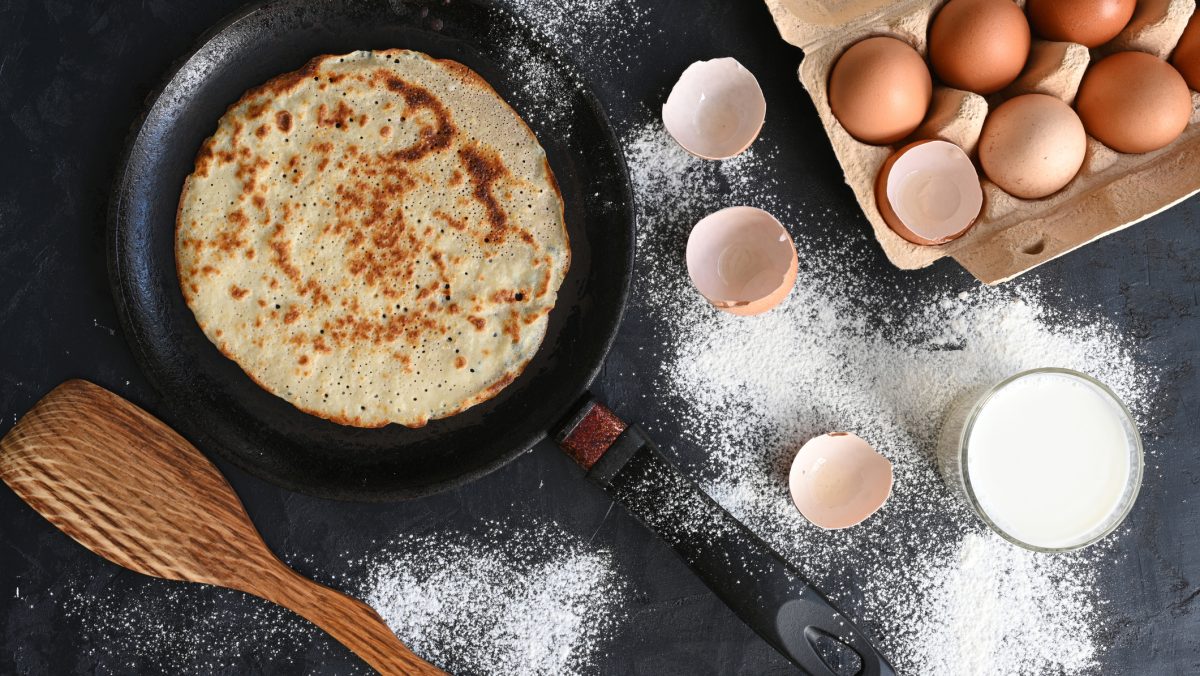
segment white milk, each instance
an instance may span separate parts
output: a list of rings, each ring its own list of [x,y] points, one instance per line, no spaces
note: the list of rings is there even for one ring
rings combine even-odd
[[[966,473],[979,506],[1000,530],[1025,543],[1042,548],[1070,548],[1093,540],[1117,519],[1135,485],[1130,487],[1131,474],[1138,471],[1140,457],[1136,432],[1119,403],[1095,384],[1069,374],[1042,371],[1021,377],[994,393],[977,415],[967,443]]]

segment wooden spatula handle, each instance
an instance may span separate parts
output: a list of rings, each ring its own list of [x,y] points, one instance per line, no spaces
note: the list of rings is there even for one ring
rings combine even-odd
[[[286,571],[281,582],[270,594],[269,600],[292,610],[327,632],[332,637],[347,647],[371,666],[385,676],[399,675],[444,676],[444,672],[421,659],[399,640],[377,612],[365,604],[344,594],[303,577],[281,564],[281,572]]]

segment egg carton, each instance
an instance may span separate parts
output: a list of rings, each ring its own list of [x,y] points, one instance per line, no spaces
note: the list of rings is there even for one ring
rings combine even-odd
[[[1035,33],[1029,59],[1020,77],[1006,89],[987,97],[937,84],[936,75],[932,102],[926,119],[912,136],[890,146],[872,146],[856,140],[840,125],[830,109],[827,84],[832,68],[845,49],[867,37],[886,35],[905,41],[927,58],[928,26],[944,2],[865,0],[846,2],[811,0],[765,0],[784,39],[804,50],[805,56],[799,70],[800,79],[815,104],[843,171],[889,260],[900,269],[919,269],[949,255],[982,282],[998,285],[1041,264],[1166,209],[1200,191],[1200,94],[1191,91],[1193,110],[1189,125],[1179,138],[1163,149],[1139,155],[1117,153],[1089,135],[1085,161],[1077,177],[1061,191],[1043,199],[1025,200],[1006,193],[980,173],[985,205],[975,226],[962,237],[942,245],[922,246],[904,240],[885,223],[876,204],[875,180],[883,164],[896,150],[917,139],[940,139],[960,145],[978,164],[976,149],[988,111],[1018,94],[1039,93],[1055,96],[1071,105],[1090,63],[1116,51],[1139,50],[1168,59],[1196,8],[1196,0],[1140,0],[1130,24],[1112,41],[1092,51],[1080,44],[1039,40]]]

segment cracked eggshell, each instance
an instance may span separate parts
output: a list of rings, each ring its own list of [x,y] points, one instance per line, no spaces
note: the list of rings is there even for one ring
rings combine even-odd
[[[883,164],[876,182],[876,200],[879,211],[890,228],[906,240],[921,245],[936,245],[946,243],[964,235],[976,222],[983,206],[983,191],[974,165],[964,151],[955,144],[940,140],[927,140],[913,143],[896,152]]]
[[[697,223],[692,230],[687,244],[686,259],[689,275],[697,290],[715,307],[735,315],[746,316],[761,314],[775,307],[785,299],[795,284],[798,271],[798,260],[795,246],[789,234],[779,221],[763,210],[745,206],[736,206],[713,213]]]
[[[889,498],[893,482],[893,465],[857,435],[843,432],[834,432],[811,439],[798,452],[791,466],[789,485],[793,501],[804,517],[818,527],[828,530],[849,528],[862,522],[881,508]]]
[[[757,79],[734,58],[722,58],[692,63],[684,72],[672,90],[662,110],[664,125],[673,138],[688,152],[705,159],[721,160],[736,156],[749,147],[757,137],[765,121],[766,101]]]

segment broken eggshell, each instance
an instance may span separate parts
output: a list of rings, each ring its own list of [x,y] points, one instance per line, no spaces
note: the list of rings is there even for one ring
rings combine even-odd
[[[721,160],[736,156],[750,146],[757,137],[765,121],[766,101],[757,79],[734,58],[722,58],[690,64],[672,90],[662,110],[664,125],[673,138],[688,152],[705,159]]]
[[[946,243],[962,236],[974,225],[982,209],[983,194],[977,170],[965,152],[955,144],[940,140],[926,140],[913,143],[894,153],[881,168],[876,184],[876,202],[883,219],[893,231],[910,242],[926,246]]]
[[[719,309],[741,316],[757,315],[772,309],[787,297],[795,283],[798,271],[798,259],[794,243],[783,225],[770,214],[760,209],[744,206],[735,206],[710,214],[693,227],[687,244],[686,259],[689,274],[697,290],[713,305]]]
[[[791,466],[789,485],[793,501],[804,517],[818,527],[829,530],[847,528],[857,525],[873,514],[885,504],[890,494],[893,483],[892,464],[858,436],[843,432],[834,432],[811,439],[798,452]]]

